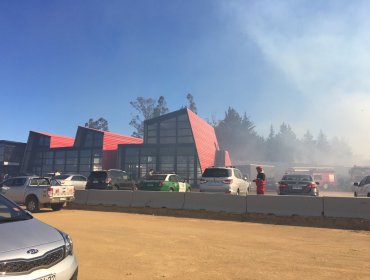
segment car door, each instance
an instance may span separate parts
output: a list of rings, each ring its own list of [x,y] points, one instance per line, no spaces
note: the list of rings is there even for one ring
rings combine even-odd
[[[175,191],[179,191],[179,184],[178,179],[176,175],[172,175],[169,177],[170,187],[171,188]]]
[[[363,185],[362,195],[365,197],[370,197],[370,176],[367,176],[367,177],[364,187]]]
[[[365,177],[364,177],[359,184],[357,188],[357,196],[362,196],[360,197],[364,196],[365,191],[365,187],[367,180],[369,176]]]
[[[175,177],[177,177],[178,185],[178,189],[179,187],[178,191],[181,192],[186,192],[186,184],[182,178],[178,176]]]

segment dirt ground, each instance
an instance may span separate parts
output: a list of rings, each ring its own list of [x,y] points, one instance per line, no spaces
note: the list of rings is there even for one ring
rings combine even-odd
[[[370,231],[360,231],[244,222],[171,217],[140,214],[63,209],[58,212],[45,211],[34,216],[39,219],[69,233],[73,239],[76,253],[79,263],[79,280],[129,279],[266,279],[370,279]]]

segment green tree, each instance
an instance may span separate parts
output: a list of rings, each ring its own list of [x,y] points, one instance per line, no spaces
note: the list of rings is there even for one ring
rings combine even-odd
[[[85,127],[91,128],[104,131],[109,131],[108,122],[105,118],[100,117],[100,118],[94,121],[91,117],[88,122],[85,123]]]
[[[188,108],[193,112],[196,114],[197,114],[197,107],[195,103],[193,95],[190,93],[188,93],[186,97],[189,103]]]
[[[132,116],[132,118],[129,124],[137,130],[132,133],[132,136],[143,138],[144,130],[144,121],[152,118],[160,116],[169,112],[164,96],[160,96],[157,102],[152,98],[136,97],[138,98],[134,101],[129,102],[134,108],[137,112],[137,114]]]

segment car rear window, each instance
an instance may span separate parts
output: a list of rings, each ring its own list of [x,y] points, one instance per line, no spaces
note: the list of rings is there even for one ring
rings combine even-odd
[[[148,175],[146,176],[146,180],[158,181],[162,181],[166,179],[167,175],[157,174],[153,175]]]
[[[284,175],[282,179],[282,180],[287,181],[313,181],[311,176],[307,175]]]
[[[68,178],[69,177],[71,176],[69,175],[57,175],[59,176],[54,176],[53,179],[60,180],[64,180]]]
[[[205,170],[202,176],[203,177],[228,177],[232,176],[232,172],[231,169],[219,168],[209,168]]]
[[[30,186],[43,186],[50,185],[50,183],[49,179],[45,178],[32,178],[30,181]]]
[[[101,171],[99,172],[92,172],[89,176],[88,178],[89,180],[95,178],[102,179],[106,179],[107,177],[107,172],[103,172]]]

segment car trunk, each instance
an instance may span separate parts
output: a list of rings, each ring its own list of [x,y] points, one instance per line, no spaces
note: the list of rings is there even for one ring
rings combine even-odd
[[[283,191],[295,194],[299,194],[299,193],[303,194],[310,193],[311,189],[309,186],[311,182],[309,181],[293,181],[287,180],[281,182],[287,184],[287,188]]]

